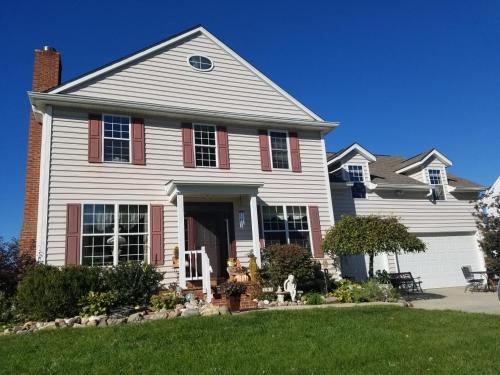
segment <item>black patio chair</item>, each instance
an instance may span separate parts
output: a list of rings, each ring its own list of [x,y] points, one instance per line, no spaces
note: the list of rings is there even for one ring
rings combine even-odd
[[[466,266],[462,266],[461,268],[465,279],[467,283],[464,290],[464,294],[467,290],[474,291],[479,291],[484,290],[484,279],[482,278],[478,278],[474,277],[474,274],[470,265]]]

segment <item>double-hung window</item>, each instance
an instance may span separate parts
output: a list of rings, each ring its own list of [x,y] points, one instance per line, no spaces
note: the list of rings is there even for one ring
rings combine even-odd
[[[441,170],[439,169],[428,169],[428,175],[429,183],[431,187],[433,200],[444,200],[445,196],[444,189],[441,176]]]
[[[303,206],[261,206],[263,233],[266,246],[277,244],[296,244],[306,248],[310,248],[310,238],[307,214],[307,207]]]
[[[148,205],[85,204],[83,208],[83,220],[81,264],[92,266],[105,266],[132,261],[143,261],[147,259],[148,236]]]
[[[194,124],[194,134],[195,154],[196,166],[203,167],[217,167],[217,157],[216,130],[215,126],[211,125],[206,125]]]
[[[363,167],[360,165],[348,165],[348,171],[349,181],[353,183],[351,188],[352,198],[366,198],[366,188],[364,182]]]
[[[130,162],[130,117],[126,116],[104,115],[102,117],[104,130],[103,143],[104,151],[103,153],[105,162],[117,162],[126,163]]]
[[[269,134],[271,148],[272,164],[273,169],[289,169],[288,147],[287,132],[275,131],[270,131]]]

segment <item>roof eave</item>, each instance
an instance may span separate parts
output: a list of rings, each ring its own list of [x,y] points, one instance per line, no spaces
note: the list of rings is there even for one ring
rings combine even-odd
[[[96,98],[64,94],[29,92],[28,94],[32,107],[39,111],[44,111],[46,105],[72,108],[85,110],[104,111],[133,112],[138,115],[141,114],[148,115],[165,116],[177,119],[199,121],[216,121],[220,123],[225,123],[247,125],[278,126],[288,128],[320,130],[324,135],[335,128],[340,124],[337,122],[332,122],[283,118],[236,113],[206,110],[153,104],[100,98]]]
[[[444,154],[435,149],[434,149],[428,153],[423,159],[417,162],[411,164],[405,167],[395,171],[395,173],[403,173],[424,164],[430,157],[434,155],[439,159],[448,167],[453,165],[452,161],[447,158]]]
[[[376,159],[375,155],[374,155],[357,143],[354,143],[340,154],[331,159],[327,161],[327,165],[330,165],[340,160],[351,152],[355,150],[366,158],[368,161],[372,162],[376,161]]]

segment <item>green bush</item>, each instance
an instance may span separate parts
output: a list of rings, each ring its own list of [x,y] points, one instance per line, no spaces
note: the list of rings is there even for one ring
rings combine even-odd
[[[0,323],[7,323],[13,320],[14,316],[13,306],[12,302],[12,298],[7,296],[5,292],[1,291],[0,292]]]
[[[112,291],[116,293],[117,299],[116,304],[119,306],[146,306],[149,304],[151,297],[159,292],[163,278],[163,273],[159,272],[153,266],[143,264],[136,262],[131,262],[120,264],[107,270],[103,275],[104,281],[104,287],[106,291]]]
[[[111,308],[115,305],[117,298],[115,292],[96,292],[90,291],[86,296],[82,298],[79,304],[81,309],[79,310],[83,316],[108,314]]]
[[[336,298],[338,302],[345,303],[349,303],[354,302],[355,298],[355,291],[361,288],[360,284],[352,282],[346,279],[344,279],[337,282],[337,288],[330,294]]]
[[[282,287],[284,282],[290,274],[294,275],[297,282],[298,289],[305,291],[324,291],[325,288],[324,275],[321,269],[321,265],[313,260],[311,256],[311,251],[296,245],[271,245],[262,250],[262,266],[258,273],[259,283],[264,286],[271,286],[275,288]],[[331,281],[328,277],[328,282],[330,285]]]
[[[101,287],[101,269],[81,266],[76,266],[59,268],[51,266],[37,265],[28,270],[18,287],[16,298],[16,308],[21,318],[31,320],[51,320],[60,317],[65,317],[74,316],[79,313],[78,302],[91,291],[100,291]]]
[[[159,311],[157,310],[165,309],[169,310],[174,308],[179,304],[185,303],[185,298],[177,292],[173,291],[164,291],[157,295],[153,295],[150,300],[150,304],[154,310]]]
[[[9,298],[14,295],[19,282],[23,277],[26,271],[36,263],[33,257],[29,255],[20,253],[19,248],[18,241],[14,238],[6,242],[1,236],[0,238],[0,290],[5,294],[5,298]]]
[[[397,300],[399,296],[396,290],[391,285],[381,284],[377,280],[373,279],[361,284],[352,282],[348,280],[339,280],[337,289],[330,294],[335,297],[338,302],[346,303],[355,302],[373,302],[377,301],[386,302],[392,302]]]
[[[323,304],[325,300],[323,296],[324,295],[322,295],[318,293],[306,293],[302,298],[303,300],[307,302],[308,305],[318,305]]]

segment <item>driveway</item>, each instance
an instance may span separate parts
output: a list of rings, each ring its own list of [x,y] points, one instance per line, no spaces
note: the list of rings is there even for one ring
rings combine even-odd
[[[455,287],[449,288],[431,289],[425,290],[422,296],[412,300],[414,307],[418,308],[436,310],[443,310],[448,309],[469,312],[496,314],[500,314],[500,303],[496,292],[468,292],[464,293],[464,287]]]

